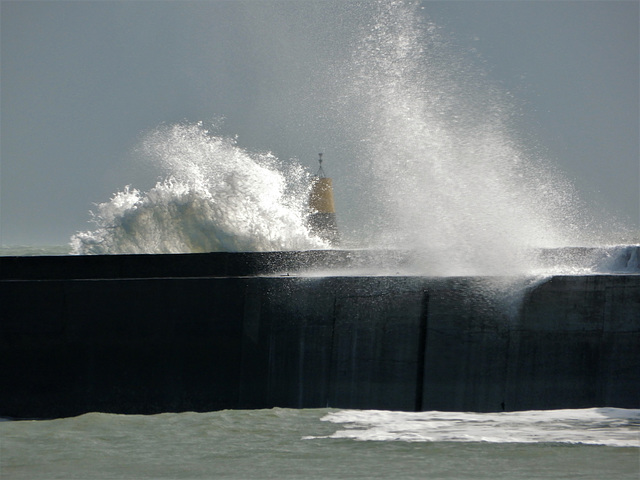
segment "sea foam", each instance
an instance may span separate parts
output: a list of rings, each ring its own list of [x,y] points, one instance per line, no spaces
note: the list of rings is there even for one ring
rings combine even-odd
[[[591,408],[587,409],[507,412],[497,413],[441,412],[407,412],[364,410],[343,410],[327,414],[321,419],[345,427],[326,437],[306,437],[306,439],[323,438],[350,439],[364,441],[445,442],[529,443],[558,443],[596,445],[620,447],[640,447],[638,426],[640,421],[640,410],[611,408]]]

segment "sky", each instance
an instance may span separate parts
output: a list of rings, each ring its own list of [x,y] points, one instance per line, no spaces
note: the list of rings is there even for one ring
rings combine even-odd
[[[322,117],[322,101],[304,102],[306,82],[331,73],[323,69],[353,30],[346,20],[333,16],[329,1],[304,1],[4,1],[0,3],[0,245],[66,244],[73,233],[91,228],[89,211],[127,185],[150,188],[158,175],[136,159],[135,148],[144,133],[164,123],[218,121],[222,135],[237,136],[239,145],[253,151],[270,151],[282,159],[295,158],[315,172],[317,153],[325,150],[325,169],[338,178],[345,166],[332,164],[330,159],[340,157],[327,133],[314,125],[314,116]],[[640,232],[639,1],[607,1],[424,1],[422,12],[451,36],[452,42],[520,106],[517,128],[573,182],[582,197]],[[349,189],[334,179],[337,208],[349,202]],[[332,45],[319,48],[316,43],[329,41]]]

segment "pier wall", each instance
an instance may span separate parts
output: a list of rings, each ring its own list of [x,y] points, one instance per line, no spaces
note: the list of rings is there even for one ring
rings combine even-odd
[[[45,418],[75,415],[91,411],[147,414],[171,411],[205,411],[231,408],[324,407],[370,409],[480,411],[574,408],[605,406],[640,409],[640,275],[554,276],[519,290],[479,277],[440,278],[395,276],[308,276],[279,274],[270,276],[234,276],[70,278],[0,278],[0,417]]]

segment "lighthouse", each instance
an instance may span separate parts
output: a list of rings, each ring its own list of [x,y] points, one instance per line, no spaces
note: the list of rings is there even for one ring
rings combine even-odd
[[[339,245],[339,234],[337,225],[332,184],[332,179],[327,177],[322,166],[323,159],[322,157],[323,153],[319,153],[319,168],[317,173],[313,180],[308,202],[309,208],[308,224],[311,232],[328,242],[333,246]]]

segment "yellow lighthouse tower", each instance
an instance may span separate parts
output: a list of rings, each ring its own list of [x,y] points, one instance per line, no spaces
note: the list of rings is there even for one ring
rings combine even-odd
[[[321,152],[319,155],[319,169],[313,181],[309,197],[309,210],[308,223],[312,232],[328,242],[333,246],[339,245],[339,234],[337,226],[332,184],[332,179],[326,176],[322,166],[323,158]]]

